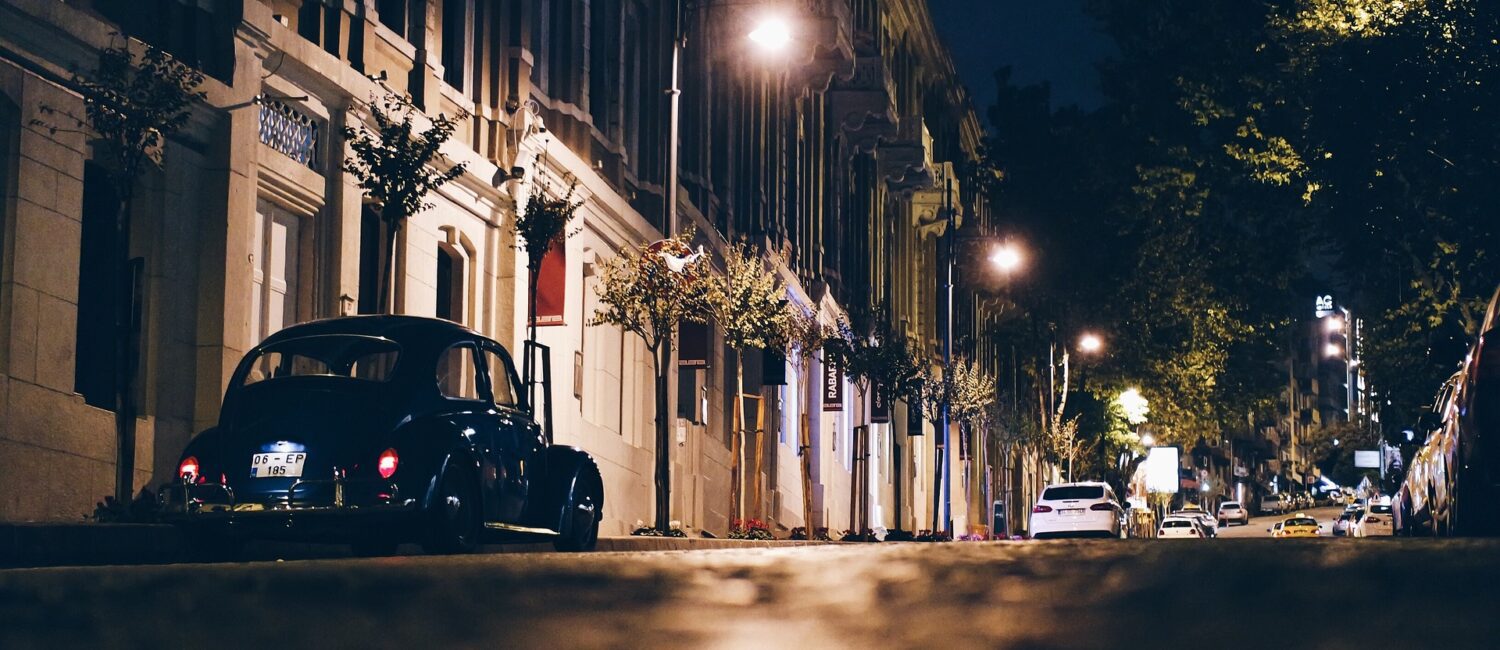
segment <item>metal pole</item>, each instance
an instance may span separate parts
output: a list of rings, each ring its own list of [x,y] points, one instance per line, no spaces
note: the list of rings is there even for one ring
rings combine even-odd
[[[953,301],[954,297],[953,284],[956,233],[951,202],[951,178],[947,178],[945,173],[944,204],[947,223],[945,247],[946,259],[943,290],[946,299],[943,326],[943,355],[945,372],[951,372],[953,360],[953,322],[954,314]],[[942,438],[945,452],[941,469],[943,488],[943,520],[945,530],[952,533],[951,507],[952,503],[951,463],[947,456],[951,453],[950,395],[945,391],[941,412]]]
[[[682,26],[682,0],[676,0],[673,7],[670,87],[665,91],[669,98],[669,127],[667,137],[667,160],[664,214],[662,227],[669,238],[677,233],[676,215],[678,186],[680,102],[679,71],[684,36]]]

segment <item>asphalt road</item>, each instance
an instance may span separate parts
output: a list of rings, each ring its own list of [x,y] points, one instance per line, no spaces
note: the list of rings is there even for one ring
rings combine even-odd
[[[565,555],[549,553],[367,559],[333,559],[233,564],[0,570],[0,649],[42,648],[645,647],[1008,647],[1035,648],[1173,647],[1282,648],[1494,648],[1500,625],[1500,540],[1220,540],[1205,541],[1122,540],[924,544],[859,544],[771,549]],[[1344,623],[1358,620],[1359,635]]]
[[[1218,529],[1218,539],[1237,539],[1270,538],[1270,534],[1266,531],[1277,522],[1295,513],[1290,514],[1259,517],[1253,517],[1248,525],[1236,525]],[[1342,505],[1332,507],[1323,507],[1300,511],[1314,518],[1326,528],[1321,533],[1332,538],[1332,525],[1343,510]]]

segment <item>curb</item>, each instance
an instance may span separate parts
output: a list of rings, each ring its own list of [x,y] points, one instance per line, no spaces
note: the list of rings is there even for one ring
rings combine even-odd
[[[180,531],[175,526],[159,524],[38,523],[0,523],[0,569],[67,566],[161,564],[189,561]],[[823,541],[781,540],[776,541],[628,536],[611,536],[598,539],[597,552],[643,552],[765,548],[831,544]],[[263,541],[254,541],[247,545],[241,559],[250,560],[351,558],[346,545]],[[536,553],[554,551],[551,543],[485,544],[481,553]],[[419,547],[403,545],[402,553],[421,554]]]

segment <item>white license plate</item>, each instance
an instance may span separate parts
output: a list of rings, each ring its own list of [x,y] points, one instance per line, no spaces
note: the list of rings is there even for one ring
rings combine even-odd
[[[252,455],[251,478],[271,478],[298,477],[302,475],[306,456],[305,452],[275,452],[256,454]]]
[[[1081,515],[1084,511],[1084,509],[1079,508],[1077,509],[1062,509],[1058,511],[1064,515]]]

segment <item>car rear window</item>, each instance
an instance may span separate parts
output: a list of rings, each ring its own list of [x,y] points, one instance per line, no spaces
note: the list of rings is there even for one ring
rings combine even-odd
[[[243,381],[245,386],[286,377],[301,377],[316,376],[349,378],[377,382],[390,381],[400,353],[400,347],[390,340],[374,337],[351,335],[320,335],[285,340],[262,349],[250,361],[249,370]]]
[[[1163,523],[1163,528],[1188,528],[1193,526],[1192,522],[1185,520],[1165,520]]]
[[[1065,486],[1047,488],[1042,495],[1042,500],[1079,500],[1104,498],[1104,489],[1100,486]]]
[[[1292,526],[1311,526],[1315,527],[1318,525],[1315,519],[1309,518],[1294,518],[1285,521],[1284,525],[1289,527]]]
[[[1370,507],[1369,512],[1372,514],[1391,514],[1391,507],[1383,505],[1378,505]]]
[[[1233,510],[1241,508],[1240,504],[1236,502],[1226,502],[1220,505],[1220,510]]]

